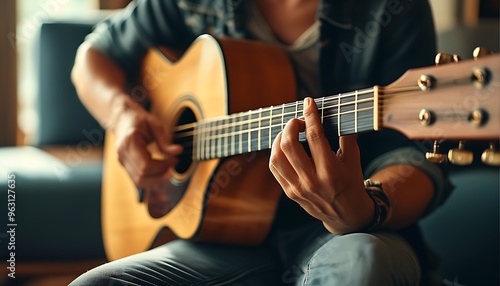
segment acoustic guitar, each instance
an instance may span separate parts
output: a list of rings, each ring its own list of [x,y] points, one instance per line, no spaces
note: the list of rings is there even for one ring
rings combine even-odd
[[[295,76],[288,58],[280,48],[244,40],[218,39],[205,35],[197,39],[179,59],[172,59],[167,52],[152,49],[145,58],[141,69],[140,84],[132,88],[132,95],[147,93],[151,101],[151,112],[159,118],[174,136],[174,142],[184,145],[184,152],[172,172],[172,180],[152,190],[147,190],[157,203],[141,202],[137,188],[118,161],[112,133],[106,133],[102,203],[103,238],[108,259],[112,260],[143,251],[176,237],[210,242],[252,245],[261,243],[270,229],[281,192],[281,188],[268,169],[269,150],[274,139],[289,119],[302,117],[302,101],[296,101]],[[365,132],[375,132],[384,128],[397,130],[411,139],[482,140],[498,141],[500,136],[499,117],[500,96],[499,92],[500,58],[496,54],[458,63],[410,70],[390,85],[374,87],[315,99],[326,133],[332,135],[344,135]],[[151,146],[152,156],[159,155]]]

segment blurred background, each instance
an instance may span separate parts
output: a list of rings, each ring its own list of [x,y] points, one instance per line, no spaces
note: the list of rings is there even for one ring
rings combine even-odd
[[[114,10],[124,7],[130,0],[1,0],[0,5],[0,180],[2,203],[6,196],[7,174],[18,174],[16,181],[16,218],[19,223],[16,235],[16,281],[8,279],[5,264],[7,253],[4,219],[8,213],[0,206],[0,284],[17,285],[64,285],[78,274],[105,261],[100,228],[100,182],[102,167],[102,145],[104,138],[104,131],[79,104],[69,81],[69,74],[75,49],[94,24]],[[430,0],[435,20],[439,51],[458,54],[463,58],[472,58],[472,51],[475,46],[486,46],[495,53],[499,53],[499,0]],[[456,267],[470,268],[470,275],[458,272],[453,276],[453,267],[445,268],[447,279],[458,283],[482,279],[498,281],[498,168],[486,169],[495,180],[486,181],[489,185],[492,197],[484,197],[491,205],[491,212],[483,213],[485,217],[493,217],[491,230],[484,235],[485,243],[492,242],[487,251],[496,253],[496,263],[480,269],[471,269],[471,259]],[[427,226],[431,229],[441,221],[429,221]],[[437,239],[429,230],[429,237]]]

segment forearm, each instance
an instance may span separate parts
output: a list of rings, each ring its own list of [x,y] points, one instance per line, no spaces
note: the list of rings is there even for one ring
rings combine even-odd
[[[102,126],[106,128],[112,128],[117,116],[131,101],[125,90],[125,75],[121,69],[110,59],[101,53],[89,47],[89,45],[84,43],[78,50],[71,76],[78,95],[83,104]]]
[[[386,194],[391,204],[391,208],[390,215],[386,221],[381,227],[386,228],[402,228],[416,221],[424,212],[432,199],[434,192],[434,187],[430,178],[422,170],[410,165],[393,165],[380,170],[371,176],[372,180],[381,182],[384,193]]]

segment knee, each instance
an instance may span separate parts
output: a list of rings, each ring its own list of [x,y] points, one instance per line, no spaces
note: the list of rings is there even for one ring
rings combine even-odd
[[[323,269],[328,268],[327,272],[331,273],[334,280],[341,281],[350,281],[347,285],[402,285],[418,285],[420,278],[420,268],[417,260],[411,248],[400,238],[382,235],[378,235],[363,233],[355,233],[341,236],[336,236],[326,243],[317,251],[315,256],[309,261],[309,269]]]
[[[90,270],[82,274],[69,284],[69,286],[79,286],[94,285],[98,286],[121,285],[128,285],[124,283],[126,280],[124,276],[124,270],[122,269],[109,267],[106,264]]]
[[[391,250],[389,245],[384,241],[378,237],[371,234],[363,233],[356,233],[343,236],[339,236],[337,241],[332,243],[337,243],[339,248],[344,249],[344,255],[351,270],[358,269],[365,271],[382,271],[384,265],[388,265],[390,262],[390,258],[389,254]]]
[[[363,271],[372,271],[380,265],[387,265],[388,261],[388,257],[387,255],[389,246],[376,236],[364,233],[355,233],[341,236],[336,236],[321,247],[311,261],[318,266],[324,266],[333,264],[340,265],[345,269],[354,270],[359,269]]]

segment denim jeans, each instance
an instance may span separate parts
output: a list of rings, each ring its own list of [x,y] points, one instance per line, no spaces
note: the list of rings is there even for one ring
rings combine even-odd
[[[409,244],[397,234],[388,232],[362,233],[355,233],[343,235],[334,235],[325,231],[320,222],[291,231],[280,231],[272,233],[264,245],[257,247],[231,246],[176,240],[148,251],[102,265],[83,274],[69,285],[237,285],[326,285],[330,286],[363,285],[377,286],[404,285],[419,285],[421,273],[418,259]]]

